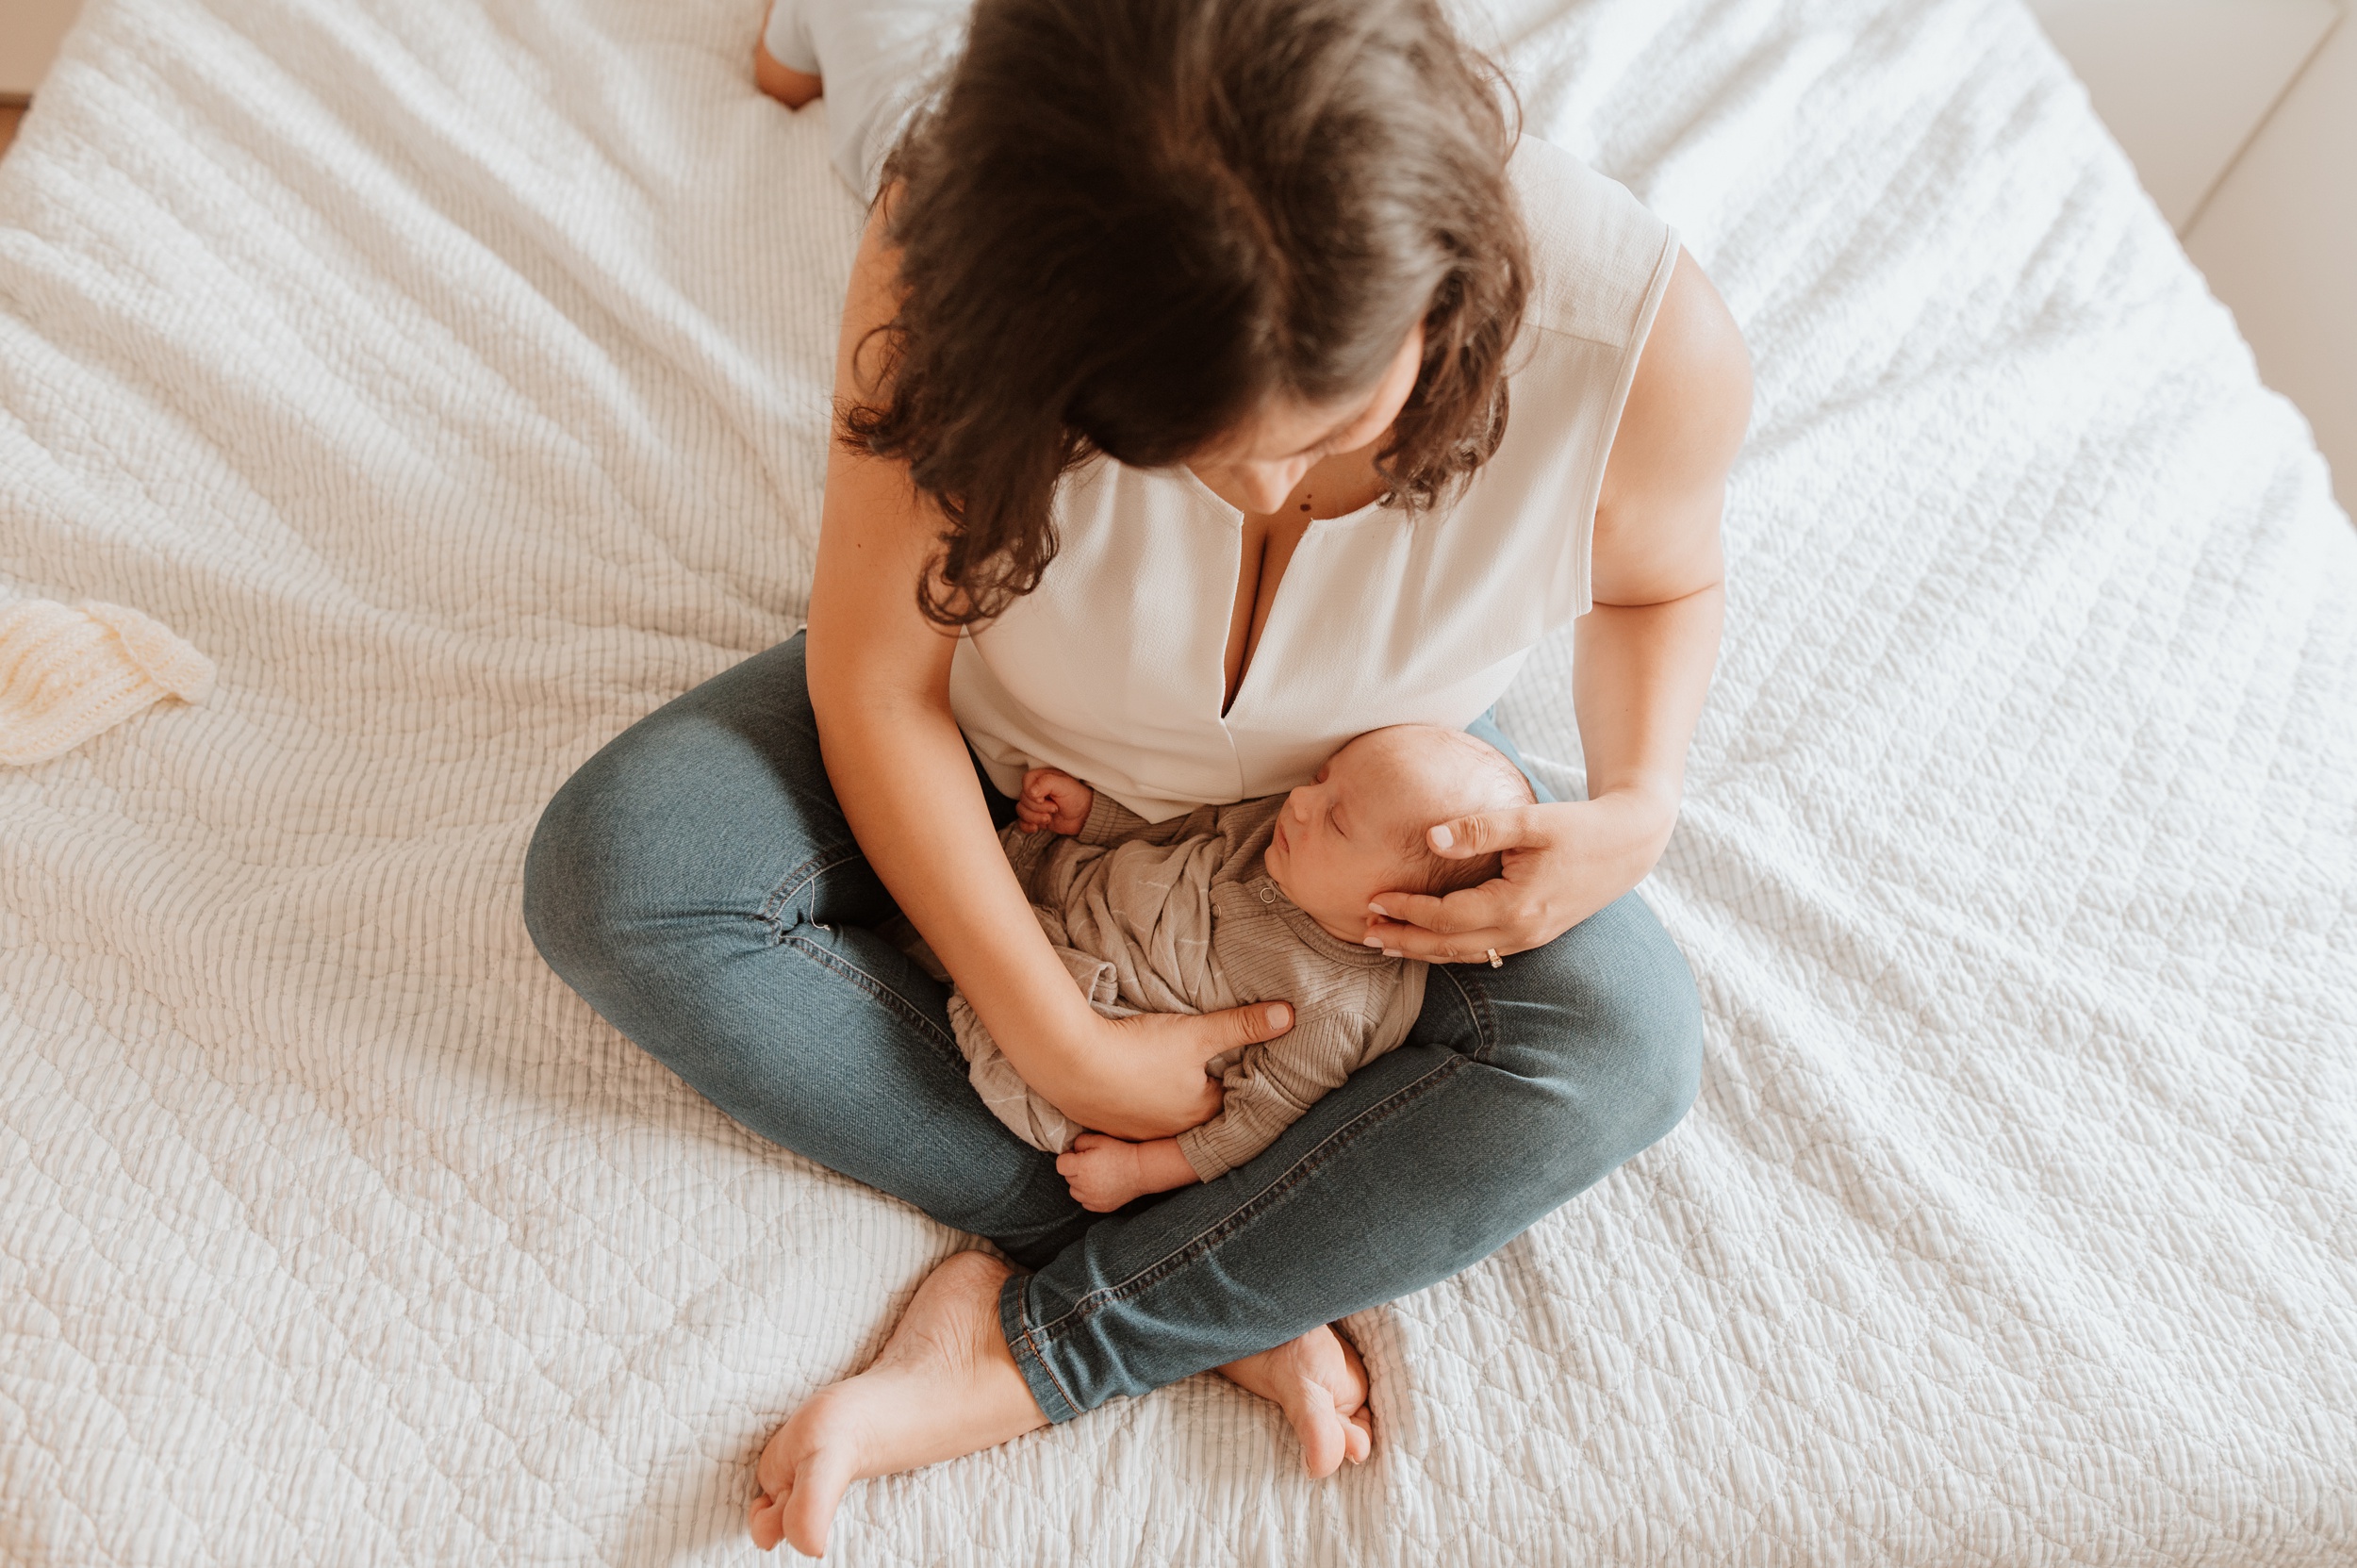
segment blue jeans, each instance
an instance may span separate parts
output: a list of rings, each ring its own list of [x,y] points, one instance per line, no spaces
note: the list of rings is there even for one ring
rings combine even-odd
[[[974,1094],[946,1016],[947,991],[877,931],[898,913],[842,816],[821,760],[799,635],[694,688],[615,738],[570,779],[545,811],[526,862],[526,920],[543,956],[602,1015],[739,1122],[770,1140],[912,1203],[946,1225],[990,1238],[1021,1265],[1000,1296],[1004,1334],[1041,1409],[1055,1421],[1289,1341],[1312,1328],[1442,1279],[1476,1262],[1665,1133],[1691,1103],[1703,1038],[1697,997],[1684,959],[1641,901],[1628,895],[1546,947],[1488,966],[1436,966],[1411,1037],[1326,1097],[1258,1159],[1226,1176],[1097,1216],[1074,1203],[1052,1157],[1016,1140]]]

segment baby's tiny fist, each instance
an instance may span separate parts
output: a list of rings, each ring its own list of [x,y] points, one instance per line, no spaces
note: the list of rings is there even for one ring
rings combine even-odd
[[[1083,1133],[1077,1139],[1073,1150],[1059,1156],[1056,1163],[1059,1174],[1065,1178],[1073,1199],[1092,1213],[1110,1213],[1122,1207],[1140,1194],[1132,1171],[1129,1169],[1134,1147],[1120,1140],[1096,1133]]]
[[[1018,820],[1029,832],[1052,831],[1064,835],[1077,834],[1086,824],[1094,801],[1094,788],[1061,769],[1043,767],[1027,772],[1018,802]]]

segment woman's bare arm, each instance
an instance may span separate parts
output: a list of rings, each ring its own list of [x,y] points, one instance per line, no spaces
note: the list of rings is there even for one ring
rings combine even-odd
[[[1726,477],[1749,426],[1752,388],[1748,351],[1723,302],[1693,259],[1683,251],[1640,366],[1607,466],[1591,553],[1594,608],[1575,628],[1574,687],[1591,802],[1617,805],[1630,829],[1618,840],[1625,889],[1648,874],[1673,829],[1682,795],[1686,758],[1717,659],[1724,605],[1722,522]]]
[[[1445,899],[1385,893],[1369,932],[1390,949],[1425,959],[1470,961],[1542,945],[1632,888],[1652,869],[1674,827],[1683,787],[1685,760],[1715,664],[1724,603],[1720,527],[1726,478],[1748,424],[1752,394],[1748,354],[1732,317],[1698,265],[1682,252],[1637,371],[1607,463],[1591,547],[1594,607],[1575,627],[1574,696],[1588,774],[1589,800],[1487,813],[1436,827],[1436,847],[1456,857],[1504,850],[1505,875]]]
[[[932,557],[941,520],[898,464],[848,453],[837,443],[829,456],[822,531],[812,594],[806,668],[826,766],[841,807],[870,863],[1026,1081],[1080,1124],[1132,1139],[1165,1136],[1206,1119],[1218,1109],[1218,1087],[1201,1070],[1211,1055],[1279,1033],[1261,1008],[1204,1016],[1104,1021],[1090,1009],[1046,940],[1000,849],[948,695],[955,639],[919,613],[915,587]],[[837,358],[838,396],[862,396],[857,355],[869,330],[892,316],[894,271],[878,206],[855,264]]]

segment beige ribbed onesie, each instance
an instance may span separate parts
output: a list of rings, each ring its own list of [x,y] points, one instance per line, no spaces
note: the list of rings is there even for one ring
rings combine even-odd
[[[1292,901],[1261,865],[1284,796],[1267,797],[1149,823],[1098,790],[1088,820],[1074,837],[1005,829],[1001,840],[1047,936],[1100,1014],[1207,1013],[1257,1001],[1288,1000],[1294,1007],[1294,1026],[1280,1038],[1212,1059],[1206,1068],[1223,1083],[1224,1106],[1212,1119],[1177,1136],[1195,1175],[1207,1182],[1251,1159],[1358,1066],[1402,1043],[1423,1005],[1426,966],[1338,939]],[[1062,1152],[1082,1130],[1023,1082],[961,995],[952,995],[948,1012],[973,1083],[997,1115],[1033,1147]]]

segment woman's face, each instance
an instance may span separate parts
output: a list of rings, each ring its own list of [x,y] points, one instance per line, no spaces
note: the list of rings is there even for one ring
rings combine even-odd
[[[1388,431],[1413,388],[1422,360],[1424,334],[1419,321],[1370,393],[1327,404],[1308,404],[1289,400],[1276,403],[1187,466],[1221,499],[1247,513],[1265,514],[1279,511],[1316,464],[1329,457],[1354,454],[1376,443]]]

